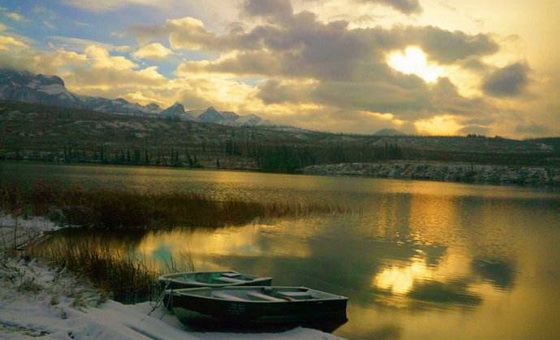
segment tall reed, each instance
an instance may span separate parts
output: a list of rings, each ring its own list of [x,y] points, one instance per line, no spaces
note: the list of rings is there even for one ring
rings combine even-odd
[[[0,183],[0,209],[8,213],[25,211],[36,216],[45,216],[64,224],[93,227],[118,228],[144,228],[183,225],[214,227],[246,224],[258,218],[300,217],[318,213],[345,213],[350,210],[334,205],[257,202],[238,200],[217,201],[205,195],[179,192],[154,192],[148,193],[131,190],[100,188],[87,190],[78,186],[67,186],[39,181],[29,186],[17,186]]]

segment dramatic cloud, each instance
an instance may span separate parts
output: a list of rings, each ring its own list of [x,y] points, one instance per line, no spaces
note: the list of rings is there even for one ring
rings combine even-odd
[[[204,24],[199,20],[191,17],[186,17],[184,18],[167,20],[166,24],[162,31],[169,33],[169,40],[173,48],[178,49],[201,49],[207,47],[211,47],[216,41],[215,35],[209,32],[204,28]]]
[[[483,34],[469,35],[460,31],[449,31],[431,26],[423,27],[409,26],[384,31],[379,34],[380,43],[387,47],[400,48],[406,45],[419,45],[430,57],[430,58],[444,64],[449,64],[475,57],[487,56],[496,53],[499,49],[499,45],[488,35]]]
[[[320,130],[370,133],[379,128],[395,128],[412,133],[488,133],[504,135],[538,133],[536,126],[544,126],[557,120],[558,104],[544,103],[544,97],[553,98],[555,85],[550,87],[527,52],[527,63],[506,64],[519,59],[520,48],[505,35],[518,33],[475,26],[466,14],[471,7],[459,5],[452,11],[430,1],[408,0],[206,0],[202,1],[188,0],[59,0],[47,10],[28,10],[23,7],[0,9],[0,14],[11,27],[0,26],[0,64],[63,77],[70,88],[81,94],[121,97],[145,103],[155,101],[164,106],[177,101],[192,109],[212,106],[245,114],[254,113],[276,122]],[[17,12],[26,17],[42,18],[29,23],[42,34],[26,38],[23,25],[10,21],[6,15]],[[143,25],[129,16],[111,28],[116,12],[123,16],[130,9],[148,24]],[[57,20],[66,12],[81,13],[80,22]],[[107,30],[86,31],[84,25],[94,26],[98,19],[108,23]],[[539,93],[540,97],[519,96],[531,85],[531,93]],[[88,11],[93,13],[77,12],[68,5]],[[529,61],[535,73],[529,73]],[[455,17],[449,18],[438,17],[444,14]]]
[[[221,52],[220,57],[213,60],[187,61],[180,64],[177,69],[177,74],[182,77],[191,74],[220,74],[226,76],[243,76],[271,78],[257,87],[257,98],[268,104],[289,103],[314,103],[321,106],[349,110],[399,114],[411,120],[425,118],[436,113],[463,116],[481,114],[489,108],[483,100],[463,98],[449,79],[444,78],[430,87],[418,76],[402,74],[392,69],[387,63],[387,56],[390,52],[413,45],[423,49],[431,60],[439,61],[443,65],[465,60],[472,62],[477,58],[495,53],[499,47],[489,36],[447,31],[433,27],[410,27],[350,29],[345,21],[326,23],[319,22],[313,13],[305,12],[294,14],[288,2],[279,0],[262,2],[254,1],[245,1],[245,11],[252,15],[264,16],[269,20],[248,30],[237,28],[223,35],[217,35],[207,31],[202,23],[191,18],[176,19],[175,23],[168,22],[160,30],[166,31],[173,37],[174,45]]]
[[[312,100],[310,96],[317,84],[315,81],[309,80],[290,80],[270,79],[258,86],[258,98],[262,100],[265,104],[294,103],[302,103],[309,102]]]
[[[529,74],[529,69],[526,64],[518,62],[505,67],[494,72],[487,77],[484,82],[483,87],[484,92],[495,97],[513,97],[522,94],[526,87],[529,81],[528,72]]]
[[[165,58],[174,53],[169,49],[159,43],[151,43],[153,44],[146,45],[140,48],[135,52],[132,55],[137,58],[156,60],[160,60]]]

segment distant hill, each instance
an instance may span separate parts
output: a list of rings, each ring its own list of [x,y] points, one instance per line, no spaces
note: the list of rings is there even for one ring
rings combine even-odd
[[[547,138],[541,138],[529,140],[537,143],[541,143],[549,146],[553,148],[554,148],[555,151],[560,152],[560,137],[549,137]]]
[[[371,136],[335,134],[274,127],[231,126],[215,124],[216,119],[223,119],[223,113],[211,108],[194,114],[184,110],[180,104],[168,109],[170,117],[192,114],[191,120],[173,119],[156,119],[152,116],[118,115],[80,109],[0,100],[0,160],[26,160],[77,163],[95,163],[200,167],[290,172],[315,164],[367,163],[391,160],[407,160],[474,163],[483,164],[558,166],[560,161],[552,146],[536,141],[523,141],[500,138],[472,137]],[[236,120],[231,114],[229,119]]]
[[[374,136],[402,136],[406,135],[406,134],[398,130],[390,128],[379,129],[375,134],[374,132]]]

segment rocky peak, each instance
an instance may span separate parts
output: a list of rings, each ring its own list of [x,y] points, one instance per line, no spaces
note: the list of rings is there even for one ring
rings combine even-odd
[[[185,115],[185,111],[184,106],[180,103],[176,102],[171,106],[161,112],[160,115],[161,117],[170,118],[177,118],[181,116],[181,115]]]
[[[199,121],[204,122],[216,123],[222,120],[223,118],[222,114],[213,107],[211,105],[206,111],[201,114],[198,118]]]
[[[157,112],[161,111],[161,107],[156,103],[153,103],[153,102],[146,105],[146,108],[155,112]]]

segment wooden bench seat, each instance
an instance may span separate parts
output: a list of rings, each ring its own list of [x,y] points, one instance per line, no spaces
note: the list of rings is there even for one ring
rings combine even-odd
[[[222,276],[223,277],[218,277],[213,280],[225,283],[243,283],[248,282],[243,280],[228,277],[224,277]]]
[[[305,291],[299,291],[297,292],[278,292],[278,296],[279,295],[292,298],[312,298],[312,296],[309,292]]]
[[[226,292],[215,292],[211,295],[214,297],[215,297],[226,300],[233,301],[247,301],[247,300],[237,296],[225,293]]]
[[[275,302],[285,302],[286,300],[279,298],[256,292],[251,292],[247,293],[247,297],[248,296],[259,299],[259,300],[263,300]]]

